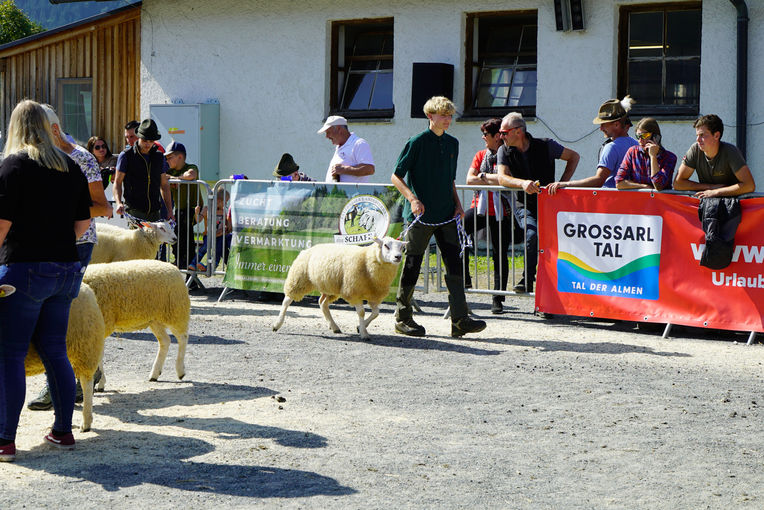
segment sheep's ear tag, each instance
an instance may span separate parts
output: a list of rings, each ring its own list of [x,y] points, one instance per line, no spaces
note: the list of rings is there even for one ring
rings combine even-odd
[[[382,245],[383,243],[383,242],[379,237],[375,236],[373,237],[373,241],[379,245]]]
[[[143,221],[141,223],[140,221],[140,226],[146,229],[151,229],[152,227],[152,226],[149,222]]]

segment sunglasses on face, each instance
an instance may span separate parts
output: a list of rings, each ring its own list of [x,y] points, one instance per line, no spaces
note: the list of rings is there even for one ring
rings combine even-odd
[[[106,145],[95,145],[94,148],[94,150],[97,150],[106,149]]]
[[[646,132],[643,133],[635,135],[637,136],[637,139],[641,139],[642,140],[647,139],[652,137],[652,133]]]
[[[513,127],[507,130],[500,130],[499,133],[501,136],[505,136],[512,132],[513,130],[518,129],[519,126],[515,127]]]

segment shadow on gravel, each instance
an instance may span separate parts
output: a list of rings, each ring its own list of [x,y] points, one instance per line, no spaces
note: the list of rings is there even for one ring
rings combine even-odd
[[[542,340],[497,339],[495,342],[507,345],[536,348],[543,352],[558,352],[562,351],[588,354],[622,354],[637,353],[668,357],[691,357],[691,355],[686,353],[657,351],[651,348],[643,346],[612,342],[602,342],[580,343],[560,341]]]
[[[250,307],[245,310],[234,307],[229,307],[224,303],[220,303],[213,307],[191,307],[191,313],[192,321],[194,316],[211,316],[226,317],[242,315],[253,316],[263,316],[272,315],[274,312],[269,308],[258,309],[253,307]]]
[[[150,411],[160,409],[235,402],[236,401],[248,402],[258,398],[275,397],[277,393],[267,388],[250,386],[194,382],[187,386],[172,383],[137,393],[101,393],[109,400],[105,404],[102,397],[95,396],[94,404],[94,422],[99,414],[109,416],[128,423],[139,423],[145,426],[165,427],[170,426],[215,433],[221,438],[236,439],[270,439],[285,447],[302,448],[324,448],[327,443],[324,437],[307,432],[262,426],[227,417],[201,418],[182,416],[152,415]],[[98,430],[95,422],[94,429]]]
[[[400,348],[404,349],[435,350],[482,356],[502,354],[502,351],[492,350],[473,347],[469,345],[457,344],[446,341],[433,340],[434,334],[426,337],[412,337],[381,335],[372,334],[370,340],[363,340],[356,334],[338,334],[328,333],[324,335],[318,334],[298,333],[299,338],[306,338],[310,337],[323,340],[349,342],[386,347]],[[452,341],[463,340],[470,340],[469,338],[453,339],[449,337],[441,337]]]
[[[220,345],[233,345],[246,344],[246,342],[241,340],[236,340],[217,336],[207,335],[202,336],[190,335],[188,343],[193,344]],[[157,340],[153,334],[149,332],[123,332],[111,334],[111,337],[128,340],[132,340],[147,341],[157,343]],[[171,343],[174,344],[178,344],[174,336],[170,333]]]
[[[215,452],[215,447],[206,441],[187,437],[178,437],[150,432],[129,432],[121,430],[97,430],[98,437],[77,441],[78,452],[54,452],[46,445],[40,445],[25,453],[23,460],[19,459],[26,468],[97,484],[107,491],[117,491],[123,488],[150,485],[187,491],[255,498],[292,498],[322,495],[348,495],[356,493],[354,489],[340,485],[336,480],[313,472],[267,466],[225,464],[183,460]],[[97,462],[99,453],[106,449],[114,449],[123,453],[107,464]],[[255,464],[261,451],[254,444],[249,452],[237,451],[237,457],[250,459]],[[149,499],[152,489],[146,486],[146,494]],[[72,458],[68,463],[62,457]],[[85,458],[94,462],[84,462]]]

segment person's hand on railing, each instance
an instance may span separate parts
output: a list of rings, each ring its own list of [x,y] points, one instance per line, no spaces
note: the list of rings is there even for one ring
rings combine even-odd
[[[538,194],[540,189],[540,183],[541,182],[537,181],[528,180],[523,182],[523,190],[528,194]]]

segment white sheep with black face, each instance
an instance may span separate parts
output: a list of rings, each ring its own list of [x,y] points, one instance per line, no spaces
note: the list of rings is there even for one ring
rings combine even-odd
[[[161,244],[165,243],[172,244],[178,239],[171,225],[165,221],[158,222],[140,222],[139,227],[134,229],[126,229],[102,222],[96,223],[97,242],[94,246],[90,263],[103,263],[139,259],[154,259]]]
[[[388,237],[380,238],[375,238],[372,244],[364,247],[352,245],[323,244],[315,245],[301,252],[290,267],[284,286],[285,295],[280,314],[272,330],[277,331],[284,322],[288,306],[294,301],[299,301],[307,294],[314,291],[320,292],[319,304],[331,330],[336,333],[341,332],[330,313],[329,304],[340,297],[355,307],[359,318],[358,330],[363,339],[369,339],[367,328],[372,320],[379,316],[379,305],[389,292],[390,286],[397,273],[407,243]],[[368,303],[371,309],[371,314],[365,321],[364,300]]]

